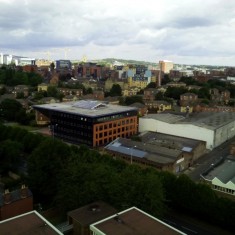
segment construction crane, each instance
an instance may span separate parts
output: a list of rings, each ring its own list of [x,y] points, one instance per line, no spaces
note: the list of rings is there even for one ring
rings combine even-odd
[[[68,48],[62,48],[64,49],[60,49],[64,51],[64,59],[67,60],[68,56],[68,52],[71,50]]]
[[[87,61],[87,56],[85,55],[83,55],[81,62],[82,62],[86,63]]]

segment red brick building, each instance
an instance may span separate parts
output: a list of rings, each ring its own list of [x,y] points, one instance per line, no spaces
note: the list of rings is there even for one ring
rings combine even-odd
[[[148,88],[144,90],[144,95],[143,100],[146,101],[151,101],[155,100],[155,95],[157,94],[158,90],[155,88]]]
[[[69,212],[68,213],[68,217],[69,225],[72,225],[72,230],[71,235],[89,235],[90,233],[89,226],[94,223],[116,213],[117,211],[116,209],[102,201],[98,201],[74,210]]]
[[[185,106],[190,105],[190,106],[196,104],[196,103],[198,100],[198,95],[193,93],[185,93],[181,95],[180,98],[180,104],[181,106]]]
[[[0,195],[0,220],[3,220],[19,215],[33,210],[33,197],[31,192],[28,188],[23,185],[22,188],[14,191],[9,192],[9,190],[5,190],[5,192],[1,194]]]

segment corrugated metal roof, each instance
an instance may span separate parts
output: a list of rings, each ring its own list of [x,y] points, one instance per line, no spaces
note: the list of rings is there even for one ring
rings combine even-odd
[[[124,154],[128,156],[138,157],[141,158],[145,158],[150,161],[157,163],[163,164],[168,163],[172,163],[176,161],[182,152],[181,150],[174,149],[158,146],[151,144],[134,141],[133,141],[129,139],[119,138],[109,144],[105,147],[106,149],[117,153]]]
[[[205,176],[206,179],[211,180],[215,179],[216,178],[222,182],[222,183],[226,184],[231,181],[231,182],[235,184],[235,162],[234,160],[226,159],[223,163],[214,168],[211,169]]]
[[[121,153],[128,155],[131,155],[135,157],[143,158],[147,153],[141,150],[139,150],[133,147],[134,148],[130,148],[123,146],[119,145],[118,147],[116,143],[113,144],[106,147],[109,150]]]
[[[235,162],[233,161],[227,161],[223,166],[223,167],[216,177],[222,182],[225,184],[229,182],[230,181],[234,183],[235,183]]]

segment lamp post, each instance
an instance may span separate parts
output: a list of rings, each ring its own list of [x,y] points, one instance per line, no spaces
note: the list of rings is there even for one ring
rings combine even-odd
[[[131,165],[133,162],[133,149],[137,147],[136,145],[132,147],[131,150]]]
[[[57,125],[59,124],[52,124],[48,127],[50,128],[53,139],[54,139],[55,135],[55,127],[59,126]]]

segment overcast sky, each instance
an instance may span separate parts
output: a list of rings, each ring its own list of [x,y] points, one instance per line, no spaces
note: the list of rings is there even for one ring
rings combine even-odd
[[[89,60],[114,57],[115,58],[142,60],[156,62],[163,59],[171,60],[175,63],[184,64],[203,64],[235,66],[235,0],[0,0],[0,52],[25,56],[50,58],[55,59],[80,59],[85,55]]]

